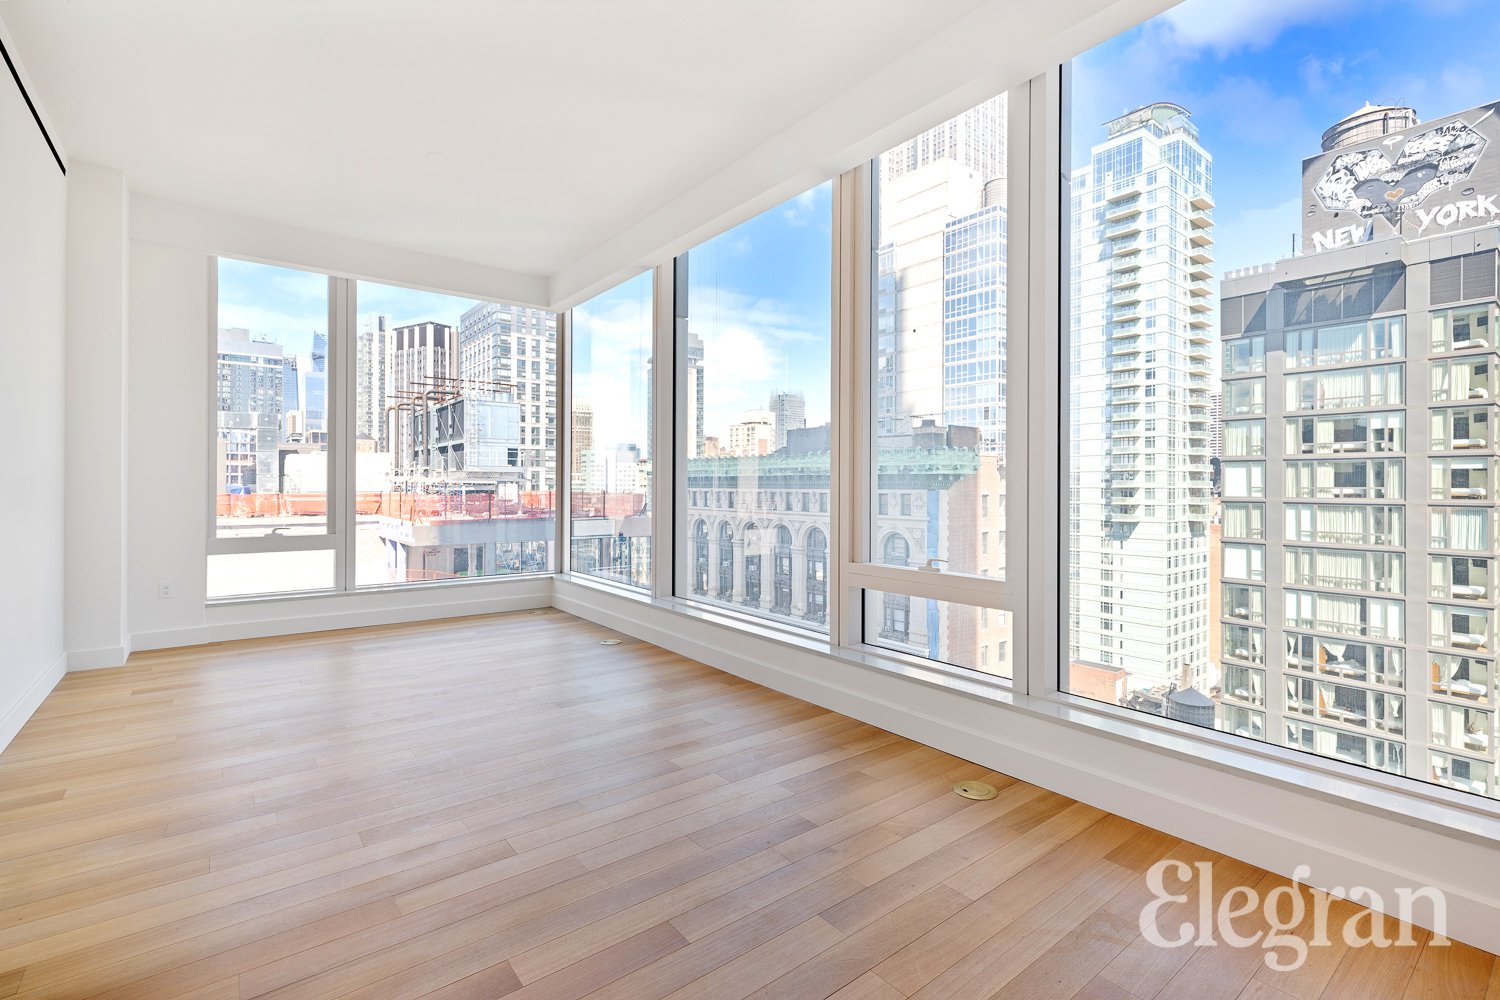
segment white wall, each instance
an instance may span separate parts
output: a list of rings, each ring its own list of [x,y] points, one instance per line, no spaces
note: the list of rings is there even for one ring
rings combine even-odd
[[[65,593],[66,642],[71,668],[120,665],[128,655],[125,577],[127,516],[126,497],[127,394],[128,189],[122,172],[82,162],[73,162],[68,173],[67,242],[66,424]]]
[[[129,485],[128,489],[127,580],[128,629],[133,643],[137,634],[187,630],[182,642],[204,641],[195,633],[205,625],[206,574],[207,404],[209,369],[208,263],[203,253],[132,239],[130,264],[128,377],[130,386],[127,408]],[[164,600],[157,597],[157,582],[171,582],[175,596]]]
[[[0,366],[6,381],[0,392],[0,425],[8,439],[5,461],[0,462],[0,523],[6,527],[0,573],[0,747],[9,741],[54,685],[64,669],[64,377],[66,182],[9,73],[0,67],[0,215]]]

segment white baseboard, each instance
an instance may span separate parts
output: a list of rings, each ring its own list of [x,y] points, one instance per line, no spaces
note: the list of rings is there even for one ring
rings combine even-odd
[[[377,594],[338,595],[297,600],[257,602],[212,606],[207,609],[209,623],[203,626],[142,633],[132,636],[131,649],[138,651],[173,648],[209,643],[382,625],[446,619],[551,607],[552,577],[540,576],[498,583],[482,595],[456,599],[462,591],[435,589],[408,592],[390,591]]]
[[[757,636],[559,578],[554,587],[555,607],[768,687],[846,715],[1288,877],[1302,864],[1311,867],[1310,884],[1337,893],[1341,887],[1367,886],[1394,903],[1397,888],[1436,887],[1447,895],[1447,935],[1492,952],[1500,951],[1500,881],[1480,874],[1500,871],[1500,844],[1444,835],[1396,815],[1359,810],[1304,791],[1166,751],[1139,741],[1128,741],[1016,707],[912,681],[896,674]],[[1429,926],[1428,914],[1418,911],[1415,921]]]
[[[68,671],[68,654],[64,652],[39,674],[15,702],[0,717],[0,751],[7,747]]]
[[[127,645],[118,646],[83,650],[71,650],[67,655],[67,668],[68,672],[118,667],[124,665],[131,651]]]

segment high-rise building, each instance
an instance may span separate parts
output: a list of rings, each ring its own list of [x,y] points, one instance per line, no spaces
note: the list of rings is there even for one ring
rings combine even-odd
[[[282,368],[282,414],[291,414],[301,409],[301,384],[299,358],[295,355],[284,355],[281,362]]]
[[[368,320],[364,329],[356,335],[356,437],[373,441],[376,452],[390,451],[389,422],[386,418],[387,398],[387,379],[390,335],[387,315],[377,315]]]
[[[593,408],[587,400],[576,400],[573,405],[570,439],[572,480],[570,485],[573,490],[591,491],[597,489],[591,457],[594,452],[593,423]]]
[[[704,453],[704,408],[705,374],[703,365],[705,353],[702,339],[697,334],[687,333],[687,344],[684,354],[687,370],[687,394],[684,401],[688,410],[686,423],[693,435],[693,443],[689,457],[702,457]],[[655,381],[653,373],[654,367],[654,356],[646,359],[646,412],[649,420],[654,418]],[[644,459],[650,461],[652,456],[650,438],[648,433]],[[679,265],[685,281],[686,269],[686,254]]]
[[[1002,94],[962,113],[939,126],[928,130],[887,152],[882,158],[882,182],[888,182],[934,163],[954,161],[983,181],[1005,178],[1006,174],[1007,114],[1007,96]],[[1003,184],[997,185],[1003,205]]]
[[[216,397],[220,492],[278,492],[278,452],[283,414],[283,353],[281,345],[251,340],[247,329],[219,329],[218,334]]]
[[[499,303],[483,302],[466,311],[459,320],[457,372],[466,385],[496,383],[513,387],[514,399],[520,406],[521,430],[520,461],[522,490],[541,491],[552,489],[556,458],[556,385],[557,315],[547,311]]]
[[[688,424],[694,436],[693,457],[702,457],[705,453],[704,443],[705,435],[704,401],[705,397],[705,370],[704,365],[705,353],[702,339],[698,335],[689,333],[685,355],[688,368],[687,382],[688,388]],[[686,260],[686,255],[679,259]]]
[[[311,435],[327,437],[327,411],[328,377],[327,373],[328,339],[326,334],[313,332],[309,369],[301,374],[301,396],[307,431]]]
[[[875,416],[878,437],[901,439],[923,420],[941,424],[945,421],[944,379],[953,373],[933,361],[933,344],[942,342],[945,335],[943,311],[946,304],[945,275],[948,225],[982,209],[984,178],[954,158],[933,160],[921,168],[903,172],[882,186],[879,225],[881,244],[877,249],[876,369]]]
[[[409,437],[409,414],[411,397],[437,388],[439,384],[458,376],[458,344],[454,329],[446,324],[428,321],[397,326],[387,338],[387,378],[386,393],[389,406],[396,407],[387,421],[389,431],[394,435],[389,443],[393,452],[398,455],[414,454],[417,446]],[[407,409],[400,409],[402,402],[407,402]]]
[[[806,428],[806,406],[804,394],[799,391],[780,391],[771,395],[767,408],[771,412],[774,431],[774,450],[786,448],[788,431]]]
[[[1488,105],[1418,126],[1411,108],[1366,108],[1328,130],[1324,151],[1303,161],[1303,255],[1227,275],[1220,292],[1225,430],[1223,504],[1220,726],[1225,730],[1489,796],[1500,795],[1495,663],[1497,602],[1496,399],[1500,398],[1497,277],[1500,105]],[[1388,153],[1396,141],[1426,157],[1398,168],[1422,182],[1391,185]]]
[[[879,525],[886,529],[876,559],[895,564],[921,564],[935,558],[952,570],[985,575],[1004,574],[1005,310],[1005,101],[1001,98],[986,103],[885,153],[878,172],[876,272],[874,424],[880,455],[930,451],[938,466],[951,459],[969,470],[940,492],[920,498],[882,489],[877,505]],[[879,600],[882,642],[994,673],[1009,674],[1009,617],[999,612],[885,594]],[[925,551],[914,550],[911,538],[929,538]]]
[[[736,456],[763,456],[775,451],[775,426],[773,414],[769,411],[749,411],[743,416],[742,420],[730,425],[727,446],[729,454]]]
[[[1072,174],[1071,203],[1073,237],[1071,370],[1071,490],[1074,506],[1070,515],[1071,661],[1124,668],[1126,689],[1166,698],[1174,688],[1208,689],[1216,680],[1208,648],[1209,395],[1211,390],[1213,215],[1211,160],[1184,108],[1160,102],[1107,122],[1105,140],[1092,147],[1088,163]]]
[[[644,496],[649,493],[649,464],[643,460],[641,449],[633,443],[617,445],[613,454],[607,463],[608,473],[607,487],[610,492],[626,494],[639,494]]]
[[[879,221],[882,245],[877,250],[876,380],[875,415],[878,435],[897,438],[910,432],[914,422],[929,420],[944,426],[971,426],[981,430],[981,449],[991,455],[1004,451],[1005,257],[1004,159],[974,149],[980,122],[999,133],[1003,155],[1004,106],[991,101],[970,112],[969,125],[944,124],[885,154]],[[894,169],[890,159],[916,156],[915,150],[926,150],[917,166]],[[943,343],[942,367],[932,364],[934,340]],[[956,131],[969,139],[955,143],[944,135]]]
[[[1005,185],[987,182],[983,190],[986,204],[975,212],[948,222],[944,229],[943,390],[944,422],[949,426],[972,426],[980,431],[980,451],[1004,457],[1006,387],[1005,383],[1006,213],[1002,203],[992,200]]]

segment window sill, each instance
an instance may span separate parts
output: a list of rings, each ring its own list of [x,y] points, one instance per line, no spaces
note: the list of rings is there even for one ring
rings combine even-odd
[[[541,571],[530,573],[520,573],[503,576],[480,577],[362,586],[352,590],[325,589],[260,595],[235,596],[205,599],[205,607],[210,609],[264,604],[271,605],[344,598],[353,598],[376,595],[416,593],[506,585],[513,581],[550,580],[557,575],[551,572]]]
[[[1311,795],[1388,818],[1399,817],[1412,824],[1488,846],[1500,845],[1500,802],[1439,786],[1424,786],[1418,779],[1391,774],[1216,730],[1204,730],[1073,695],[1057,692],[1044,696],[1018,696],[1013,706],[1019,710],[1136,745],[1144,743],[1175,757]]]

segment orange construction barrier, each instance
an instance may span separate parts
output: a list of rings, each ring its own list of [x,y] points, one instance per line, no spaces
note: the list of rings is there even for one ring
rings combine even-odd
[[[381,516],[423,524],[452,520],[491,520],[503,518],[547,518],[552,516],[552,491],[524,492],[520,501],[500,498],[492,492],[455,490],[447,493],[410,493],[358,492],[355,496],[356,516]],[[276,493],[237,494],[219,493],[216,502],[217,517],[227,520],[266,518],[325,518],[327,514],[327,495]],[[630,513],[639,512],[644,499],[623,494],[610,494],[609,506],[624,509],[634,506]]]

